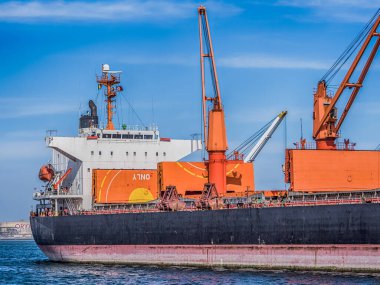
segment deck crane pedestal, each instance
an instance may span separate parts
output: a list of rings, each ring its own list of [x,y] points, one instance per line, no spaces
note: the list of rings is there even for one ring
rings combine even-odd
[[[339,131],[352,105],[363,85],[364,80],[377,53],[380,43],[380,34],[378,30],[380,22],[380,8],[359,34],[318,83],[317,89],[314,94],[313,117],[313,131],[312,135],[315,142],[315,149],[309,144],[301,149],[287,149],[285,167],[285,182],[290,183],[290,190],[307,192],[336,191],[345,191],[366,190],[380,188],[379,172],[380,168],[379,161],[379,151],[354,151],[355,144],[351,144],[347,138],[342,145],[335,142],[339,136]],[[327,91],[330,82],[357,49],[359,50],[335,93],[330,96]],[[344,97],[349,97],[340,116],[337,107],[338,100]]]

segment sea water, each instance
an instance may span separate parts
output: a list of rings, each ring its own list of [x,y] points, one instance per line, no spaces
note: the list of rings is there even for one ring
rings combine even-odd
[[[0,241],[0,284],[82,284],[86,285],[93,284],[216,284],[380,284],[380,274],[367,274],[315,272],[271,271],[243,270],[206,269],[182,267],[127,266],[123,265],[81,264],[51,262],[46,258],[33,241]]]

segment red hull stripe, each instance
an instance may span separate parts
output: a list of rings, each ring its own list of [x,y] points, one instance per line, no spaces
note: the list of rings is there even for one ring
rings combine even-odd
[[[323,269],[339,269],[346,270],[351,269],[368,271],[373,270],[380,271],[380,245],[207,245],[92,245],[40,245],[41,250],[52,260],[56,261],[75,262],[125,263],[130,264],[156,264],[179,265],[206,266],[245,267],[269,267]]]

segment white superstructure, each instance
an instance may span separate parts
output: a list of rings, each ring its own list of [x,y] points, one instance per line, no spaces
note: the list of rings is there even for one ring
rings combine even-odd
[[[79,136],[72,137],[46,136],[46,145],[52,150],[51,160],[49,165],[54,173],[54,179],[46,184],[44,190],[34,193],[34,199],[39,200],[42,208],[49,204],[57,211],[64,206],[72,210],[89,210],[93,208],[92,178],[94,169],[137,169],[146,170],[157,169],[157,163],[164,161],[176,161],[202,148],[201,140],[180,140],[160,137],[158,129],[154,127],[123,126],[121,130],[97,128],[98,121],[96,105],[90,100],[91,115],[83,115],[80,121]],[[103,74],[111,73],[103,68]],[[105,77],[102,77],[103,82]]]
[[[77,207],[81,204],[82,209],[87,210],[92,208],[92,169],[157,169],[157,162],[168,161],[177,161],[184,157],[201,148],[201,140],[191,140],[161,139],[157,130],[104,130],[96,129],[94,135],[81,135],[77,137],[64,137],[52,136],[46,137],[47,146],[52,149],[51,164],[57,173],[64,174],[68,169],[72,169],[69,175],[64,179],[59,187],[57,194],[50,193],[44,193],[44,195],[54,196],[54,198],[69,198],[74,199]],[[39,199],[43,198],[40,194]]]

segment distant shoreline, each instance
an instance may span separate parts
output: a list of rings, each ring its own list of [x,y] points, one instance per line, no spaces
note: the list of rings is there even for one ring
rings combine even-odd
[[[33,237],[28,238],[30,237],[26,238],[0,238],[0,242],[3,241],[34,241]]]

